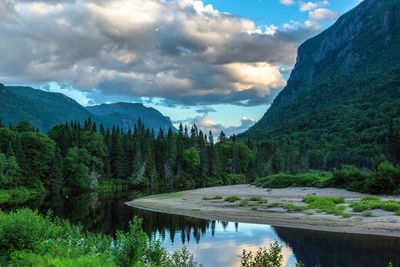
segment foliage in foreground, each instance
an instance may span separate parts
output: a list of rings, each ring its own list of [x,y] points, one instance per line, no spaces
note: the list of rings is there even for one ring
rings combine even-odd
[[[146,234],[142,231],[140,219],[136,218],[131,222],[129,231],[125,233],[119,231],[114,239],[106,235],[87,233],[80,228],[62,220],[54,219],[49,215],[44,217],[35,212],[28,209],[23,209],[8,213],[0,211],[0,266],[8,266],[102,266],[120,266],[124,267],[139,266],[193,267],[197,265],[192,256],[186,249],[176,252],[172,255],[168,254],[158,241],[150,241]]]
[[[282,247],[276,241],[271,244],[269,248],[261,248],[254,254],[245,250],[242,251],[242,255],[240,257],[240,261],[241,267],[282,267],[284,259],[282,252]],[[303,266],[301,262],[297,262],[295,267],[299,267]]]

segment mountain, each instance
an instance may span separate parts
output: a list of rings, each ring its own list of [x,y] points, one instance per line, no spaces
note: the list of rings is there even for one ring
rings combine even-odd
[[[335,161],[336,165],[343,163],[352,163],[363,166],[370,166],[373,159],[384,153],[390,122],[398,125],[400,121],[400,0],[364,0],[357,7],[340,17],[335,24],[317,36],[303,43],[298,50],[297,61],[286,86],[277,97],[262,119],[239,137],[263,140],[277,140],[294,150],[287,149],[287,153],[293,153],[304,157],[308,151],[316,149],[321,152],[325,161]]]
[[[134,126],[140,116],[147,128],[153,128],[157,133],[160,128],[167,131],[169,127],[174,129],[170,119],[164,116],[155,109],[146,107],[141,104],[122,103],[112,104],[106,104],[86,108],[82,106],[74,100],[60,93],[53,93],[35,89],[29,87],[13,86],[5,86],[0,83],[0,117],[5,125],[11,123],[15,125],[20,121],[24,119],[28,120],[42,131],[46,132],[53,126],[57,124],[76,120],[82,122],[90,117],[99,124],[102,123],[106,126],[110,127],[115,124],[125,130]]]
[[[145,107],[143,104],[137,103],[115,103],[113,104],[103,104],[95,106],[88,106],[87,109],[92,113],[98,116],[101,116],[102,118],[111,122],[116,119],[119,121],[119,126],[125,129],[133,128],[137,122],[139,117],[147,128],[152,128],[156,131],[161,128],[166,133],[170,127],[175,131],[175,129],[172,125],[170,118],[162,115],[157,109]]]
[[[43,131],[46,131],[56,124],[74,120],[83,121],[89,117],[94,117],[91,113],[82,106],[72,99],[60,93],[52,93],[34,89],[29,87],[11,86],[5,86],[0,83],[0,117],[5,125],[11,123],[15,125],[20,121],[24,119],[28,120],[36,127]]]

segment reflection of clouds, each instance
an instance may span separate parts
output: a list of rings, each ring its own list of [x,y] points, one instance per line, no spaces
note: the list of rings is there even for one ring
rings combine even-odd
[[[175,243],[172,243],[168,233],[163,243],[169,252],[177,251],[185,246],[194,254],[196,260],[205,267],[211,266],[216,267],[220,266],[223,267],[229,266],[236,267],[240,266],[239,259],[243,249],[255,253],[261,247],[265,247],[269,248],[270,244],[276,240],[283,246],[282,252],[284,260],[284,266],[288,267],[295,266],[296,259],[291,248],[279,238],[273,228],[267,225],[249,224],[239,224],[237,231],[234,223],[230,223],[224,228],[221,223],[216,222],[215,235],[211,235],[211,228],[208,228],[206,234],[202,235],[199,243],[197,244],[194,239],[184,244],[180,242],[181,233],[177,233],[175,237]]]

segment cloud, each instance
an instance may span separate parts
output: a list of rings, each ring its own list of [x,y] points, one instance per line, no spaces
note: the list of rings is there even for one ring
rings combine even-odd
[[[201,108],[196,110],[197,113],[207,114],[212,112],[216,112],[216,110],[214,108],[210,107],[203,107]]]
[[[332,21],[338,18],[339,14],[331,10],[323,8],[318,8],[314,10],[309,12],[309,17],[311,20],[318,21]]]
[[[324,7],[329,5],[329,1],[327,0],[321,0],[323,1],[311,2],[299,2],[300,10],[300,11],[304,12],[316,9],[320,7]]]
[[[295,4],[294,0],[280,0],[280,3],[286,6],[289,6]]]
[[[231,136],[234,134],[238,134],[243,132],[254,125],[257,122],[253,120],[244,116],[240,120],[240,126],[233,126],[227,127],[215,122],[209,118],[207,114],[202,115],[204,116],[198,116],[194,118],[190,118],[184,121],[181,121],[182,123],[192,125],[196,124],[197,128],[203,131],[203,133],[207,134],[211,131],[214,137],[217,138],[222,130],[227,136]]]
[[[201,1],[189,0],[164,1],[160,0],[57,0],[51,1],[3,0],[0,4],[0,49],[2,56],[0,63],[0,80],[6,83],[21,84],[41,84],[56,82],[78,90],[96,102],[100,99],[105,99],[117,96],[132,99],[139,97],[162,98],[170,105],[205,105],[223,103],[232,103],[238,105],[256,105],[268,103],[285,84],[285,79],[280,70],[282,66],[292,66],[295,60],[297,48],[300,43],[320,30],[315,24],[298,24],[292,23],[287,27],[270,26],[265,29],[258,28],[253,21],[222,13]]]

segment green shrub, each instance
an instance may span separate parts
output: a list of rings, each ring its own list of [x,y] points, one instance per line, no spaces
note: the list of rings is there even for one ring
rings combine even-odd
[[[209,197],[203,197],[203,200],[218,200],[223,199],[223,197],[218,195],[219,196]]]
[[[241,174],[228,174],[223,177],[224,186],[225,185],[230,185],[243,184],[247,183],[247,179],[245,175]]]
[[[370,174],[368,173],[363,172],[357,168],[352,166],[345,166],[340,170],[334,171],[332,174],[332,178],[330,181],[329,186],[344,188],[354,191],[360,191],[363,189],[365,181],[368,179]]]
[[[237,201],[241,200],[241,198],[237,196],[228,196],[230,197],[226,197],[225,200],[227,202],[233,203]]]
[[[386,201],[382,203],[380,207],[382,210],[394,212],[400,209],[400,203],[396,201],[390,200],[388,201]]]
[[[344,198],[333,197],[325,196],[319,196],[311,195],[304,198],[303,201],[308,204],[310,209],[311,208],[317,210],[320,212],[324,212],[330,214],[347,218],[352,215],[344,213],[346,207],[342,205],[336,205],[339,204],[344,203]]]
[[[282,247],[276,241],[271,244],[269,248],[261,248],[254,254],[245,250],[242,251],[242,255],[240,257],[240,266],[243,267],[282,267],[284,263],[284,259],[282,251]],[[298,261],[295,265],[297,267],[301,267],[305,265]]]
[[[360,202],[356,202],[356,203],[351,204],[351,206],[354,212],[363,212],[368,210],[369,209],[370,209],[369,205],[365,203]]]
[[[355,202],[350,205],[353,209],[353,211],[358,212],[363,212],[369,210],[381,209],[387,211],[393,212],[397,212],[400,208],[400,201],[390,200],[384,201],[376,197],[367,197],[360,200],[362,201]]]
[[[252,197],[247,200],[255,202],[260,202],[265,201],[260,197]]]
[[[246,200],[241,200],[239,205],[242,206],[246,206],[250,203],[247,203],[250,201]]]
[[[325,187],[331,178],[331,174],[324,172],[311,172],[295,175],[286,174],[282,173],[261,178],[257,179],[255,183],[258,186],[266,188],[275,188],[298,187],[316,187],[320,188]]]
[[[193,267],[197,265],[193,260],[193,256],[186,250],[169,255],[159,241],[150,241],[147,235],[142,231],[140,219],[134,218],[130,225],[129,231],[125,233],[119,231],[114,239],[108,236],[83,232],[80,227],[74,226],[65,221],[54,219],[49,215],[44,217],[28,209],[23,209],[8,213],[0,211],[0,265],[11,266],[94,266],[106,267],[113,266],[138,266]]]
[[[368,211],[364,211],[363,214],[364,217],[372,217],[373,215],[372,211],[366,210]]]
[[[308,204],[315,202],[317,203],[321,202],[322,203],[326,201],[327,202],[331,202],[335,204],[341,204],[345,202],[344,198],[342,197],[337,197],[323,196],[309,195],[303,199],[304,202]]]
[[[301,205],[297,205],[289,203],[290,204],[284,204],[282,207],[288,211],[301,212],[307,210],[307,206]]]
[[[395,192],[400,181],[400,167],[397,167],[390,163],[386,161],[380,164],[375,172],[370,177],[367,182],[365,186],[367,191],[374,194],[391,194]]]

